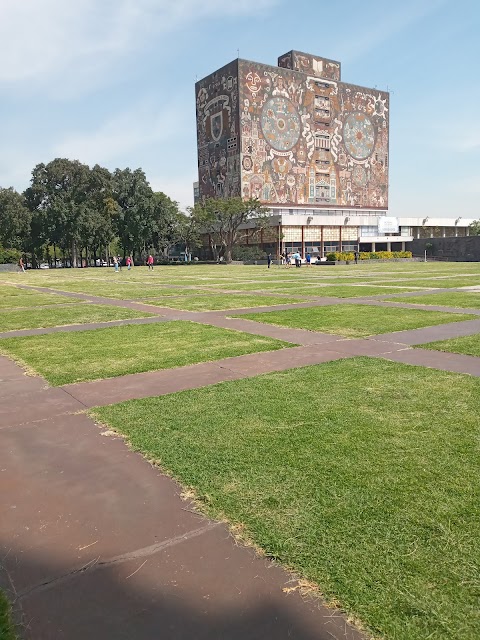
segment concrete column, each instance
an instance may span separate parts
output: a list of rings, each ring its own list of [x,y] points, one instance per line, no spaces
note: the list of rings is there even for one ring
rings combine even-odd
[[[446,235],[446,229],[447,228],[443,227],[443,230],[442,237],[444,237],[445,239]]]
[[[405,251],[405,241],[402,241],[401,246],[401,250],[404,251]]]
[[[325,227],[321,226],[321,230],[320,245],[320,251],[321,257],[324,257],[324,236],[323,234],[324,228]]]
[[[391,242],[387,242],[387,251],[391,251]]]
[[[301,257],[304,258],[305,254],[304,232],[304,227],[302,224],[301,229]]]
[[[339,230],[339,250],[341,253],[343,248],[342,245],[342,228],[340,225]]]
[[[376,250],[376,243],[374,242],[372,242],[372,252],[375,252]]]

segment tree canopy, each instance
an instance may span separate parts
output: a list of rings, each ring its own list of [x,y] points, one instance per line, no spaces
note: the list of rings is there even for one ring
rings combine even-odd
[[[215,257],[217,257],[219,245],[223,251],[226,262],[231,262],[233,248],[246,234],[246,224],[254,221],[257,231],[269,224],[268,210],[256,199],[243,200],[239,197],[226,199],[208,199],[201,203],[197,203],[191,211],[196,223],[204,232],[209,234],[211,247]]]
[[[84,258],[95,259],[104,255],[106,259],[118,252],[143,260],[150,251],[167,258],[173,246],[181,245],[187,256],[202,243],[200,239],[208,234],[214,259],[222,254],[227,262],[231,262],[233,249],[246,234],[247,227],[258,230],[269,224],[267,210],[255,199],[244,201],[240,198],[210,199],[199,203],[185,213],[180,211],[177,203],[162,192],[153,191],[142,169],[118,168],[112,172],[97,164],[91,167],[77,160],[57,158],[46,164],[41,163],[33,168],[30,185],[22,195],[12,188],[0,189],[0,244],[30,254],[33,265],[46,259],[57,261],[57,251],[72,267],[81,264]]]

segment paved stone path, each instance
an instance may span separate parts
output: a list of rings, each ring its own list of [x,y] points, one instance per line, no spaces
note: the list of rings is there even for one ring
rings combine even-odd
[[[268,311],[271,307],[229,311],[187,312],[135,302],[57,291],[63,295],[157,314],[150,318],[3,333],[0,337],[69,331],[86,331],[103,326],[187,320],[278,338],[299,346],[272,352],[253,354],[178,368],[51,388],[40,377],[29,377],[9,359],[0,357],[0,476],[3,489],[0,500],[0,585],[10,593],[26,639],[140,639],[237,639],[360,640],[363,636],[337,611],[325,608],[317,599],[301,597],[297,581],[282,569],[255,555],[251,549],[237,545],[224,525],[201,517],[181,496],[180,488],[116,437],[109,437],[82,412],[87,408],[134,398],[153,396],[266,373],[362,355],[480,376],[480,358],[411,348],[426,342],[480,332],[480,319],[351,340],[335,335],[278,327],[227,316],[232,313]],[[392,306],[376,297],[349,299],[316,298],[297,306],[355,303]],[[454,313],[471,313],[465,309],[441,308]]]

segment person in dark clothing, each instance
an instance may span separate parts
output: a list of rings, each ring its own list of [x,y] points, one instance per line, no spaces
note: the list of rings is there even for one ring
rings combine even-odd
[[[272,255],[270,252],[267,257],[267,266],[269,269],[272,261]]]

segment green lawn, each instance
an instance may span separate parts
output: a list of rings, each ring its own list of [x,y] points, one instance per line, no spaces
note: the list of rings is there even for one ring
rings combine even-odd
[[[378,359],[356,358],[207,387],[200,389],[93,410],[97,419],[126,435],[133,448],[154,459],[185,486],[193,488],[206,513],[242,526],[246,535],[270,555],[316,583],[327,598],[337,601],[377,634],[392,640],[477,640],[480,623],[479,591],[480,529],[479,437],[480,381],[472,377],[399,364]]]
[[[19,308],[35,307],[43,305],[62,304],[77,303],[78,300],[65,296],[53,294],[47,294],[21,289],[11,286],[4,286],[0,285],[0,309]]]
[[[432,277],[428,279],[407,279],[403,280],[399,279],[395,279],[395,284],[401,286],[405,285],[414,286],[421,288],[455,288],[469,286],[480,286],[480,274],[479,276],[459,277]],[[378,279],[377,283],[382,285],[393,284],[392,280],[386,281],[379,281]]]
[[[446,352],[450,352],[480,357],[480,334],[462,337],[433,342],[417,346],[420,348],[435,350]]]
[[[186,321],[173,321],[148,325],[130,325],[73,333],[62,333],[6,339],[0,341],[0,351],[12,357],[44,377],[53,385],[59,385],[176,367],[251,353],[275,350],[294,345],[278,340]]]
[[[342,285],[344,284],[325,286],[318,286],[310,285],[305,287],[303,283],[299,283],[295,289],[295,293],[305,295],[310,295],[324,297],[337,297],[341,298],[360,297],[367,297],[391,294],[399,293],[418,290],[418,287],[412,286],[390,286],[372,286],[366,285],[364,286],[359,283],[358,285]],[[292,290],[278,288],[276,292],[292,293]]]
[[[241,318],[286,327],[304,329],[342,335],[346,337],[365,337],[371,335],[401,331],[477,318],[471,315],[432,311],[371,306],[358,304],[343,304],[320,307],[302,308],[280,311],[242,314]]]
[[[153,284],[151,285],[135,282],[129,283],[118,283],[114,280],[111,282],[97,282],[90,280],[86,280],[81,282],[74,282],[64,283],[51,288],[56,288],[61,291],[83,293],[90,295],[120,299],[141,299],[150,297],[171,296],[183,295],[188,292],[189,296],[198,293],[206,293],[202,290],[186,289],[182,287],[175,288],[171,287],[164,287]],[[185,285],[191,286],[187,282]]]
[[[305,299],[297,298],[265,296],[260,295],[255,296],[251,295],[221,294],[205,294],[203,291],[204,295],[183,296],[158,300],[150,299],[146,299],[144,303],[166,307],[191,311],[203,311],[245,308],[263,306],[272,306],[284,304],[289,304],[305,302]]]
[[[64,307],[2,311],[0,315],[0,331],[7,331],[37,328],[44,328],[77,324],[84,324],[153,316],[154,314],[117,307],[82,303]]]
[[[11,619],[11,609],[10,604],[5,595],[0,590],[0,640],[16,640],[17,637],[15,631],[14,625]]]
[[[403,297],[400,299],[385,300],[388,301],[415,304],[431,305],[446,306],[454,308],[467,308],[476,309],[480,308],[480,292],[476,293],[472,292],[459,292],[454,291],[450,292],[433,293],[421,296],[409,297]]]

